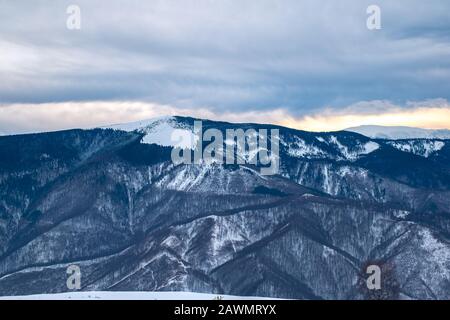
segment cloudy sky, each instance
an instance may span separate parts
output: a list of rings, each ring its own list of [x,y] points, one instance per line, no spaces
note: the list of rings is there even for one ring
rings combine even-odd
[[[94,126],[135,120],[166,114],[176,114],[235,121],[271,122],[309,130],[336,130],[361,124],[406,125],[430,128],[450,128],[450,1],[446,0],[234,0],[156,0],[142,1],[96,0],[47,1],[0,0],[0,133],[23,132]],[[376,3],[381,9],[381,30],[369,30],[366,25],[367,7]],[[69,5],[78,5],[81,11],[81,30],[69,30],[66,25],[69,15],[66,11]]]

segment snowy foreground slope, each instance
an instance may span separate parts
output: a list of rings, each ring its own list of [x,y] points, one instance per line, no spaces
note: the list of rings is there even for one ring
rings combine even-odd
[[[204,120],[203,129],[280,129],[279,173],[271,176],[262,176],[257,166],[247,164],[223,165],[216,164],[176,165],[170,160],[173,143],[169,136],[192,137],[194,118],[167,117],[105,128],[0,137],[0,296],[27,296],[35,294],[60,294],[67,291],[67,269],[75,264],[81,270],[81,293],[69,295],[90,295],[94,292],[162,292],[196,292],[245,297],[249,296],[297,299],[450,299],[450,139],[413,139],[401,140],[373,139],[354,132],[309,132],[268,125],[226,123]],[[378,265],[382,272],[382,290],[375,292],[367,290],[365,278],[368,265]]]
[[[42,294],[23,296],[10,296],[0,297],[0,300],[266,300],[272,298],[254,297],[247,297],[224,295],[207,294],[203,293],[179,292],[116,292],[94,291],[92,292],[76,292],[52,294]]]

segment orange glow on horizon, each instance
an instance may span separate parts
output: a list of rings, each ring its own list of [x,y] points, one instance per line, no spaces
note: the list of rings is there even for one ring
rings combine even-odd
[[[192,109],[142,102],[114,101],[116,102],[68,102],[56,103],[0,105],[0,134],[49,131],[73,128],[89,128],[148,119],[154,117],[170,115],[189,116],[204,119],[242,123],[275,124],[305,131],[336,131],[363,125],[400,126],[407,126],[428,129],[450,129],[450,104],[446,103],[438,107],[419,107],[410,109],[395,107],[380,113],[360,113],[353,111],[337,110],[329,109],[322,112],[301,117],[295,117],[284,109],[238,112],[219,112],[206,108]]]
[[[410,110],[402,110],[394,111],[378,114],[332,114],[332,113],[307,116],[298,119],[292,118],[278,121],[280,125],[302,130],[311,131],[335,131],[357,126],[366,125],[395,126],[404,126],[428,129],[450,129],[450,107],[448,108],[421,108]]]

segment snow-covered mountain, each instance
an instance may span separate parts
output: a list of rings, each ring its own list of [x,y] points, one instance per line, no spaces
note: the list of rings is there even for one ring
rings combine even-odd
[[[423,157],[427,157],[441,150],[445,145],[445,141],[440,139],[431,138],[431,133],[428,134],[430,138],[405,138],[383,139],[384,141],[375,141],[355,136],[349,141],[341,143],[339,135],[343,136],[341,131],[339,134],[325,133],[307,134],[303,137],[299,135],[284,135],[281,139],[281,145],[287,149],[287,153],[292,157],[314,159],[328,159],[354,161],[363,156],[372,153],[380,148],[380,144],[389,145],[401,151],[415,154]],[[177,117],[173,117],[167,116],[129,123],[106,126],[101,128],[108,128],[130,132],[135,131],[144,134],[141,142],[147,144],[156,144],[162,146],[188,148],[193,149],[198,138],[193,134],[193,125],[183,121],[179,121]],[[378,128],[391,128],[410,129],[409,136],[414,137],[416,129],[420,132],[424,129],[401,127],[388,127],[366,126],[365,129],[370,130]],[[184,137],[178,141],[175,137]],[[218,127],[227,125],[224,122]],[[207,121],[207,127],[211,125]],[[407,135],[405,130],[404,136]],[[345,130],[353,132],[349,129]],[[394,131],[390,132],[394,135]]]
[[[418,128],[402,126],[386,126],[366,125],[362,125],[364,126],[352,127],[344,130],[358,133],[366,136],[371,138],[380,139],[389,139],[393,140],[398,139],[450,139],[450,130],[443,129],[441,130],[435,130]]]
[[[130,132],[131,131],[136,131],[144,134],[142,141],[142,143],[151,144],[156,144],[162,146],[176,147],[193,149],[196,142],[196,138],[191,127],[182,122],[178,122],[175,117],[165,116],[163,117],[153,118],[151,119],[129,123],[112,125],[103,127],[104,128],[108,128]],[[175,139],[181,137],[179,141]]]
[[[0,137],[0,296],[66,293],[67,269],[71,264],[81,267],[81,292],[100,291],[195,292],[226,295],[308,299],[450,299],[450,139],[421,139],[399,140],[374,139],[348,131],[321,133],[301,131],[268,125],[227,123],[203,120],[204,129],[280,129],[279,174],[263,177],[254,165],[185,164],[173,165],[170,155],[174,144],[170,138],[175,130],[181,136],[191,137],[194,119],[182,117],[166,117],[146,121],[103,128]],[[382,291],[370,291],[365,285],[366,266],[378,264],[382,271]]]

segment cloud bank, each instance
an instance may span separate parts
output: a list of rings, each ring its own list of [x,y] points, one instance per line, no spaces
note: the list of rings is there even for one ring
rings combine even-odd
[[[72,101],[140,101],[184,109],[206,109],[216,113],[242,113],[242,109],[266,113],[283,111],[297,118],[316,112],[328,106],[337,109],[362,101],[385,100],[407,107],[407,101],[440,98],[450,100],[450,2],[446,0],[422,0],[375,1],[381,7],[382,30],[371,31],[366,28],[366,8],[374,1],[362,0],[259,0],[221,0],[161,0],[141,1],[97,0],[57,1],[43,0],[31,1],[0,1],[0,103],[56,103]],[[66,25],[66,7],[75,3],[81,8],[81,30],[67,30]]]
[[[175,0],[127,1],[111,0],[87,1],[16,0],[0,2],[0,105],[0,132],[42,131],[73,127],[84,127],[146,118],[162,114],[175,114],[235,121],[270,122],[308,130],[335,130],[360,124],[410,125],[433,128],[449,128],[448,103],[450,96],[450,2],[446,0],[380,0],[375,3],[381,7],[381,30],[371,31],[366,28],[367,8],[374,1],[364,0],[241,0]],[[66,29],[67,6],[77,4],[81,10],[81,30]]]
[[[450,103],[444,99],[410,102],[402,106],[386,101],[373,101],[361,102],[342,109],[326,109],[304,116],[295,116],[285,109],[278,109],[263,111],[222,112],[206,109],[190,109],[144,102],[109,101],[105,102],[72,102],[29,104],[16,104],[0,105],[0,134],[16,134],[78,128],[89,128],[134,121],[169,115],[190,116],[203,119],[209,119],[236,122],[245,122],[269,124],[276,124],[302,130],[313,131],[331,131],[342,130],[352,126],[365,125],[410,126],[431,129],[441,129],[450,128]]]

